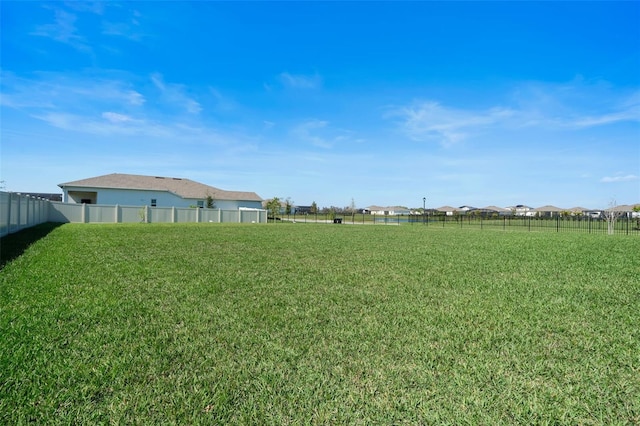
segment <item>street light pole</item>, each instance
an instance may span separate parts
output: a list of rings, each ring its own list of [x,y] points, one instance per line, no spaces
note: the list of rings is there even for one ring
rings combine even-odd
[[[426,197],[423,197],[423,224],[425,223],[426,207]]]

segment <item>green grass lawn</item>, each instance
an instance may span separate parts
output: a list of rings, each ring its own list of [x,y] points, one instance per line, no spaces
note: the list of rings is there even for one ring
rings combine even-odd
[[[88,225],[68,224],[52,230],[0,269],[0,424],[41,423],[194,424],[639,424],[640,418],[640,239],[634,237],[563,233],[534,233],[413,226],[265,225],[183,224]]]

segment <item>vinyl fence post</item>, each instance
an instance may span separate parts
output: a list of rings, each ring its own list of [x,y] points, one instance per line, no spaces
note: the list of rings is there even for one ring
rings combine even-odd
[[[12,208],[11,203],[12,205],[13,194],[11,193],[7,193],[8,197],[7,216],[7,235],[11,233],[11,214]]]
[[[15,221],[17,226],[16,231],[20,229],[21,213],[21,201],[20,197],[21,197],[19,193],[17,193],[17,204],[16,215],[16,219]]]
[[[28,196],[25,196],[26,202],[26,218],[25,227],[29,227],[30,225],[30,220],[31,216],[30,213],[30,199],[32,199]]]

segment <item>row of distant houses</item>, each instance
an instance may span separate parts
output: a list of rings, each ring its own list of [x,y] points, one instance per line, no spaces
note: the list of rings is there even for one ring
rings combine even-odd
[[[524,205],[517,205],[508,207],[489,206],[478,208],[470,206],[462,206],[457,208],[449,206],[444,206],[434,209],[435,211],[448,216],[452,216],[458,214],[476,214],[487,215],[510,216],[539,217],[572,216],[581,216],[600,217],[602,214],[602,210],[592,209],[581,207],[562,208],[551,205],[547,205],[535,208]],[[622,213],[629,213],[630,217],[640,213],[634,211],[634,205],[620,205],[614,207],[613,210]]]
[[[430,209],[426,209],[426,213],[433,215],[439,214],[449,216],[461,215],[506,216],[543,217],[550,217],[570,215],[571,216],[588,216],[596,218],[602,216],[602,211],[583,207],[562,208],[550,205],[543,206],[534,208],[526,205],[517,205],[508,207],[488,206],[479,208],[471,206],[464,206],[456,207],[446,206]],[[385,207],[374,205],[358,210],[358,213],[388,216],[395,216],[418,215],[423,214],[423,209],[411,209],[400,206],[391,206]],[[640,217],[640,212],[634,212],[634,205],[620,205],[613,208],[616,211],[622,213],[628,213],[630,217]],[[312,212],[310,206],[294,206],[291,213],[303,214]]]
[[[536,208],[524,205],[520,205],[505,207],[491,206],[481,207],[465,206],[458,207],[444,206],[432,209],[427,209],[427,213],[434,214],[442,214],[447,216],[476,214],[483,215],[538,217],[551,217],[568,215],[573,216],[581,215],[584,216],[599,217],[603,214],[601,210],[580,207],[562,208],[550,205],[541,206]],[[402,207],[386,207],[372,206],[364,210],[365,213],[380,215],[399,215],[422,214],[422,210],[413,210]],[[640,213],[634,211],[635,205],[620,205],[614,207],[613,210],[621,213],[629,213],[630,216],[640,216]]]

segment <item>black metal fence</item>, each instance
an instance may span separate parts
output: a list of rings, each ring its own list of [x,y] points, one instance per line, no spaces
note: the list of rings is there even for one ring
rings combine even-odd
[[[607,234],[611,230],[613,234],[640,235],[640,218],[635,218],[625,215],[618,217],[613,224],[602,218],[593,218],[589,216],[566,216],[545,217],[511,216],[488,217],[469,215],[445,216],[413,215],[407,217],[409,223],[430,226],[468,228],[514,230],[537,231],[568,232],[598,233]]]
[[[333,223],[355,224],[428,226],[446,228],[466,228],[532,231],[561,232],[575,232],[609,234],[609,224],[604,218],[595,218],[588,216],[549,216],[537,217],[504,215],[506,216],[468,215],[435,215],[431,214],[421,215],[386,215],[364,214],[360,213],[348,215],[313,214],[283,216],[281,220],[316,223]],[[631,235],[640,235],[640,218],[635,218],[628,214],[624,214],[616,219],[612,230],[614,234]]]

